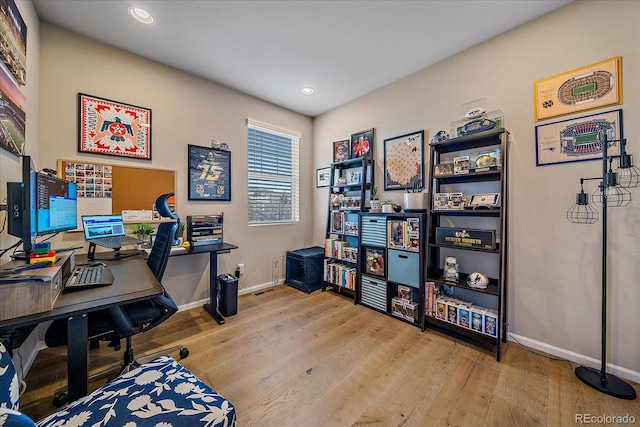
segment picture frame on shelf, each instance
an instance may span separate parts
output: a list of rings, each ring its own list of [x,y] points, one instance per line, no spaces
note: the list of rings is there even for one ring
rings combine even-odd
[[[538,80],[534,81],[534,118],[536,122],[548,119],[603,107],[622,104],[622,57],[618,56]]]
[[[424,182],[424,130],[419,131],[384,140],[384,190],[404,190],[412,188],[414,182]]]
[[[374,130],[373,128],[370,129],[355,133],[351,135],[351,154],[350,158],[373,158]]]
[[[188,200],[231,201],[231,151],[199,146],[188,144]]]
[[[78,95],[79,113],[78,152],[151,160],[151,109],[80,93]]]
[[[342,140],[340,141],[333,142],[333,162],[335,163],[344,161],[349,159],[351,154],[350,147],[350,140]]]
[[[330,185],[331,167],[325,167],[324,168],[320,168],[316,170],[316,187],[318,188],[331,186]]]
[[[365,273],[378,276],[385,277],[385,263],[384,250],[376,248],[365,248]]]
[[[618,155],[620,151],[620,143],[614,140],[623,140],[622,109],[616,110],[563,120],[535,126],[536,154],[536,166],[540,166],[580,161],[596,160],[602,157],[602,148],[605,134],[608,142],[607,150],[610,155]]]

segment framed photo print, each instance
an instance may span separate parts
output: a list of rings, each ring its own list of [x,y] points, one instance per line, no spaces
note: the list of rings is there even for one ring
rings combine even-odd
[[[534,82],[534,108],[535,122],[555,117],[608,106],[622,104],[622,81],[621,77],[622,63],[622,57],[618,56],[603,61],[538,80]]]
[[[350,140],[343,140],[341,141],[337,141],[333,143],[333,162],[341,162],[350,159]]]
[[[108,155],[151,160],[151,110],[149,109],[80,93],[79,94],[79,134],[78,151],[87,153]]]
[[[367,157],[372,158],[373,154],[373,142],[374,132],[373,128],[367,130],[356,133],[351,135],[351,158]]]
[[[192,145],[188,145],[188,200],[231,201],[231,152],[224,150]]]
[[[412,188],[414,184],[422,186],[424,179],[424,130],[384,140],[384,190],[402,190]]]
[[[331,167],[325,167],[325,168],[321,168],[316,170],[316,186],[317,188],[324,187],[328,187],[330,184]]]
[[[15,83],[11,77],[5,70],[0,68],[0,99],[4,100],[0,105],[0,116],[3,122],[2,127],[4,129],[0,134],[0,148],[4,149],[18,156],[24,154],[25,150],[25,143],[26,97]]]
[[[622,130],[622,109],[585,116],[536,126],[535,130],[536,144],[536,166],[598,159],[602,158],[602,151],[604,143],[604,138],[606,134],[609,155],[619,155],[620,143],[611,141],[623,139]]]

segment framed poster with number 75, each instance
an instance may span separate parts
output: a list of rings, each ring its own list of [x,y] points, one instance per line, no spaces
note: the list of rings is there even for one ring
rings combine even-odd
[[[231,152],[226,150],[204,147],[193,145],[188,145],[188,200],[231,201]]]

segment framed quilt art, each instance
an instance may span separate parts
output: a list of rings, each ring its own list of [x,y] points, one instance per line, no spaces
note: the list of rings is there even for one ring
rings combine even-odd
[[[149,109],[93,96],[79,93],[79,140],[78,151],[87,153],[108,155],[151,160],[151,110]]]

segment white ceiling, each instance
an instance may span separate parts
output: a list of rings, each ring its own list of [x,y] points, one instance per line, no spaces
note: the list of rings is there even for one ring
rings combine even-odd
[[[110,0],[33,0],[40,20],[72,31],[218,83],[294,111],[313,117],[325,112],[565,5],[572,0],[508,0],[354,1],[304,1]],[[146,8],[157,20],[153,25],[146,26],[131,19],[128,10],[130,6]],[[313,96],[302,95],[301,87],[312,86],[316,92]]]

